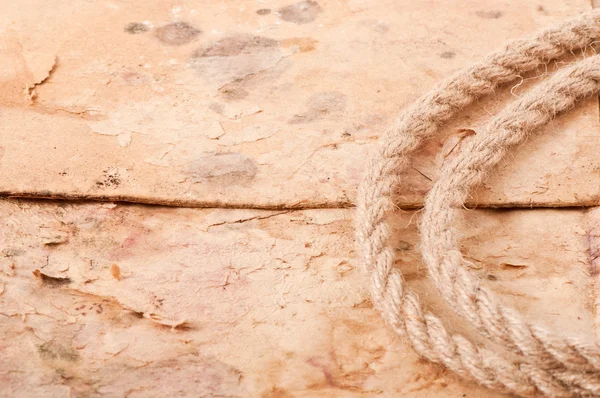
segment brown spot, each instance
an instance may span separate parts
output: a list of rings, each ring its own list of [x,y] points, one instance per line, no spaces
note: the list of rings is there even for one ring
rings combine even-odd
[[[299,24],[304,24],[309,23],[315,20],[317,16],[322,10],[321,6],[317,2],[308,0],[310,1],[303,1],[290,5],[284,7],[279,9],[279,14],[283,20],[294,23]]]
[[[197,37],[202,32],[186,22],[174,22],[163,26],[156,29],[156,37],[162,42],[168,45],[177,46],[187,44]]]
[[[71,283],[71,279],[67,277],[58,277],[52,276],[42,273],[39,269],[35,269],[32,273],[36,277],[40,279],[45,285],[52,287],[58,287],[66,285]]]
[[[258,170],[255,162],[250,158],[245,155],[238,153],[222,153],[209,156],[204,156],[196,160],[192,167],[192,171],[188,172],[191,182],[217,181],[227,183],[239,183],[251,180],[254,178]]]
[[[194,53],[193,58],[210,57],[223,57],[234,56],[242,54],[249,54],[261,49],[277,47],[279,43],[275,40],[267,37],[246,35],[236,35],[221,39],[209,47],[208,48],[199,50]]]
[[[307,102],[308,110],[304,113],[295,115],[289,122],[291,124],[307,123],[327,117],[329,115],[339,113],[345,109],[347,97],[345,95],[338,92],[322,92],[312,95]]]
[[[497,281],[498,279],[495,275],[489,274],[488,273],[487,278],[488,280],[493,281]]]
[[[271,13],[271,10],[269,9],[263,8],[265,9],[260,9],[255,12],[259,15],[267,15]]]
[[[103,176],[101,179],[97,180],[95,184],[98,188],[109,187],[118,187],[122,182],[119,171],[115,168],[110,167],[103,171]]]
[[[114,279],[115,278],[117,280],[121,280],[121,276],[120,267],[116,264],[112,264],[110,267],[110,272]]]
[[[127,25],[124,29],[125,32],[132,34],[138,34],[148,32],[149,28],[146,24],[137,22],[132,22]]]
[[[281,41],[281,46],[285,48],[296,46],[301,53],[307,52],[311,51],[315,49],[315,45],[317,42],[317,40],[310,38],[297,37],[285,39]]]
[[[440,54],[440,57],[444,59],[450,59],[454,58],[456,54],[454,52],[448,51],[446,52],[442,52],[444,53]]]
[[[494,10],[486,11],[481,10],[476,12],[476,15],[481,18],[490,19],[497,19],[503,16],[503,12],[498,10]]]

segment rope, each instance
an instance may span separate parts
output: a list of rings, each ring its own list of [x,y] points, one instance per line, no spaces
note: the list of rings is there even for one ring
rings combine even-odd
[[[462,267],[462,256],[456,246],[456,234],[452,226],[469,190],[483,179],[484,173],[496,164],[510,147],[522,141],[528,133],[550,121],[556,114],[568,110],[577,101],[600,90],[600,56],[591,57],[561,72],[507,108],[492,121],[483,134],[476,135],[459,155],[445,166],[436,184],[426,198],[424,215],[421,223],[423,256],[435,285],[456,310],[486,336],[502,342],[515,356],[506,357],[474,344],[462,336],[448,332],[440,319],[433,314],[423,311],[416,295],[405,287],[400,270],[393,267],[394,252],[390,244],[391,233],[385,217],[395,209],[393,195],[401,181],[399,174],[408,167],[411,155],[446,122],[476,99],[491,92],[500,85],[514,80],[522,73],[533,70],[567,54],[590,45],[600,37],[600,11],[592,11],[531,38],[518,40],[473,66],[459,72],[441,83],[398,117],[394,126],[384,134],[377,149],[370,155],[357,198],[357,237],[363,268],[370,277],[370,289],[373,302],[386,321],[397,333],[407,336],[416,352],[431,361],[442,364],[459,375],[491,388],[524,396],[542,395],[561,397],[600,395],[600,349],[597,345],[555,336],[544,329],[527,324],[514,309],[501,305],[492,293],[479,285],[478,281]]]

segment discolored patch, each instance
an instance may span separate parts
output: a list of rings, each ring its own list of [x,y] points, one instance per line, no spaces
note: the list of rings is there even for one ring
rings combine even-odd
[[[444,59],[450,59],[454,58],[456,54],[454,52],[448,51],[446,52],[442,52],[444,53],[440,54],[440,57]]]
[[[232,84],[228,84],[220,88],[219,91],[226,100],[232,101],[244,99],[248,96],[248,92],[243,88],[236,85],[233,82]]]
[[[262,16],[263,15],[269,15],[271,12],[271,10],[266,8],[262,9],[260,9],[256,11],[257,14]]]
[[[195,182],[204,182],[209,181],[233,184],[246,182],[252,180],[256,175],[258,170],[255,161],[243,154],[239,153],[222,153],[219,154],[204,156],[196,160],[193,164],[191,169],[188,173],[190,177],[187,180]]]
[[[325,92],[317,93],[310,97],[307,103],[308,110],[304,113],[295,115],[289,122],[291,124],[307,123],[324,118],[329,115],[339,113],[345,109],[347,98],[345,95],[338,92],[333,91],[331,92]]]
[[[79,353],[74,349],[70,347],[66,347],[55,342],[51,341],[42,344],[38,346],[38,352],[40,356],[43,360],[63,360],[71,362],[77,361],[79,358]]]
[[[314,50],[317,40],[311,38],[305,37],[295,37],[291,38],[285,39],[281,41],[281,46],[285,48],[292,47],[296,47],[300,53],[308,52]]]
[[[280,8],[278,12],[282,19],[286,21],[291,22],[298,24],[305,24],[314,21],[322,10],[321,6],[315,1],[307,0],[309,1],[303,1],[290,5]]]
[[[135,72],[123,72],[119,77],[123,84],[131,86],[137,86],[149,84],[151,82],[151,78],[147,75],[142,74]]]
[[[190,63],[205,79],[221,86],[234,82],[240,82],[249,75],[255,75],[264,70],[274,68],[284,56],[278,41],[267,37],[242,34],[227,37],[196,50],[192,55]]]
[[[476,12],[476,15],[481,18],[490,19],[497,19],[503,16],[503,12],[498,10],[493,10],[485,11],[481,10]]]
[[[194,58],[209,57],[225,57],[234,56],[242,54],[249,54],[264,49],[273,48],[278,46],[278,42],[273,39],[261,36],[241,35],[235,35],[220,40],[206,48],[196,51],[193,56]]]
[[[158,39],[165,44],[175,46],[187,44],[196,38],[201,32],[200,30],[185,22],[174,22],[163,26],[156,29],[155,34]]]
[[[375,26],[374,28],[375,32],[382,34],[388,33],[390,29],[388,25],[384,24],[385,23],[378,22]]]
[[[132,22],[127,25],[124,29],[125,32],[132,34],[138,34],[148,32],[149,28],[146,24],[138,22]]]

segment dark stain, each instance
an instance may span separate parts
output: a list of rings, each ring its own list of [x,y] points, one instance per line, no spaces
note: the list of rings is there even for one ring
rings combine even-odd
[[[98,188],[109,187],[118,187],[122,182],[120,175],[118,170],[113,168],[107,168],[103,173],[103,177],[95,183]]]
[[[132,34],[138,34],[148,32],[149,28],[146,24],[137,22],[132,22],[127,25],[124,29],[125,32]]]
[[[271,10],[266,8],[262,9],[260,9],[256,11],[256,14],[261,15],[269,15],[271,12]]]
[[[187,44],[196,38],[201,32],[200,30],[185,22],[174,22],[157,28],[155,33],[157,38],[162,42],[168,45],[177,46]]]
[[[197,50],[192,56],[193,58],[212,57],[223,57],[234,56],[242,54],[249,54],[265,48],[273,48],[278,46],[278,42],[273,39],[261,36],[241,35],[236,35],[221,39],[207,48]]]
[[[476,16],[487,19],[497,19],[503,16],[503,12],[498,10],[494,10],[486,11],[481,10],[476,12]]]
[[[498,279],[495,275],[491,274],[488,274],[487,277],[488,280],[493,281],[497,281]]]
[[[308,0],[310,1],[303,1],[290,5],[280,8],[278,12],[282,19],[286,21],[291,22],[298,24],[304,24],[309,23],[315,20],[320,12],[322,12],[322,8],[317,2]]]
[[[450,59],[454,58],[456,54],[455,53],[450,51],[446,51],[441,54],[440,55],[441,58],[446,59]]]
[[[70,278],[66,277],[56,277],[47,275],[43,273],[38,269],[37,269],[32,272],[34,276],[38,278],[46,285],[53,287],[59,287],[70,284],[72,282]]]
[[[188,172],[191,181],[196,182],[212,181],[235,184],[252,180],[256,176],[258,169],[255,161],[247,156],[240,153],[221,153],[219,154],[204,156],[195,161],[190,172]]]
[[[38,346],[38,352],[41,358],[45,360],[64,360],[74,362],[79,359],[79,353],[75,349],[61,345],[53,341],[49,341],[42,344]]]
[[[307,104],[308,110],[304,113],[295,115],[289,122],[291,124],[295,124],[306,123],[325,118],[327,116],[341,112],[345,109],[347,97],[343,94],[333,91],[335,92],[323,92],[315,94],[308,99]]]
[[[537,11],[546,15],[548,14],[548,13],[542,5],[538,5],[537,10]]]

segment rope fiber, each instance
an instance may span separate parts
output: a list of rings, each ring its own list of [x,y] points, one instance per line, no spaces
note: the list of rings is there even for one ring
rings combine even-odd
[[[502,304],[495,294],[481,285],[476,277],[467,271],[457,243],[455,225],[467,195],[503,157],[509,150],[559,114],[569,110],[579,101],[600,91],[600,55],[591,56],[558,72],[499,113],[484,130],[471,138],[457,156],[445,164],[438,179],[426,197],[420,228],[422,237],[421,247],[429,276],[441,295],[462,318],[478,330],[483,337],[502,343],[508,353],[503,354],[473,343],[463,336],[449,332],[439,317],[423,309],[416,294],[406,287],[401,271],[393,266],[395,258],[387,216],[396,209],[393,196],[401,182],[400,174],[407,169],[416,150],[459,112],[480,97],[492,93],[495,88],[577,50],[587,48],[600,38],[600,11],[596,10],[582,15],[530,38],[517,40],[472,66],[462,70],[445,80],[402,113],[381,138],[379,144],[367,159],[366,169],[357,194],[357,241],[363,269],[369,277],[372,301],[388,325],[399,334],[407,337],[416,352],[430,361],[441,364],[464,378],[473,380],[486,387],[522,396],[576,397],[581,396],[600,396],[600,347],[590,339],[559,336],[540,326],[528,323],[515,309]]]

